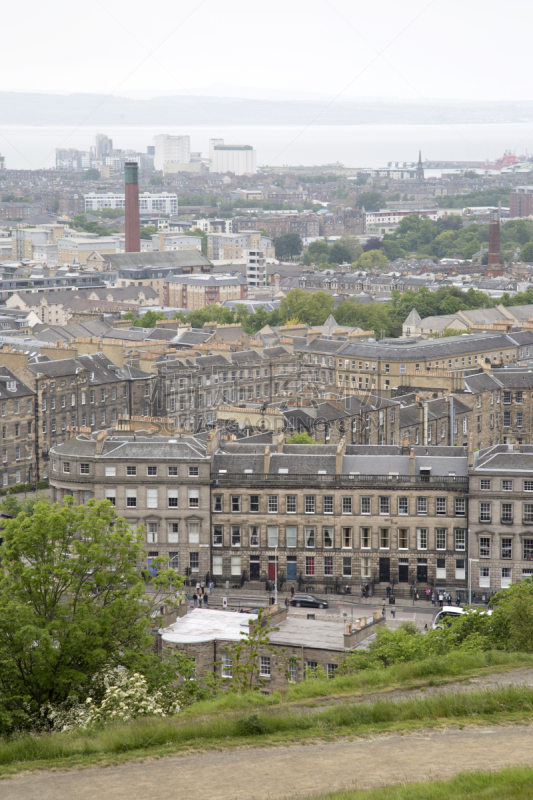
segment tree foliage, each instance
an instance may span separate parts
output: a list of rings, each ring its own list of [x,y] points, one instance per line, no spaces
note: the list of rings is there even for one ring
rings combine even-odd
[[[315,439],[306,432],[300,433],[295,433],[285,441],[288,444],[294,444],[298,445],[303,444],[319,444]]]
[[[161,603],[161,597],[152,600],[146,593],[143,577],[138,568],[146,557],[139,532],[134,534],[108,501],[90,501],[85,505],[37,503],[31,516],[24,512],[5,523],[0,551],[2,570],[0,581],[0,732],[22,727],[44,707],[64,702],[73,695],[87,696],[88,688],[96,675],[117,667],[145,672],[150,670],[150,615]],[[158,591],[179,587],[181,579],[173,570],[161,569],[153,580]]]
[[[296,233],[289,233],[279,237],[274,240],[276,258],[280,260],[290,260],[300,255],[303,249],[303,243],[301,237]]]
[[[301,289],[295,288],[290,291],[285,298],[281,299],[280,312],[282,323],[290,319],[296,319],[301,323],[305,323],[309,325],[323,325],[328,317],[332,312],[334,307],[334,300],[330,295],[323,291],[319,291],[313,294],[302,291]]]

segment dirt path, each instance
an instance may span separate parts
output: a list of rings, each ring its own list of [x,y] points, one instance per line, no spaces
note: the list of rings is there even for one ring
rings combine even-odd
[[[451,777],[458,772],[468,770],[496,770],[513,765],[533,764],[533,726],[509,726],[467,730],[421,731],[415,734],[382,736],[361,740],[258,749],[254,748],[170,757],[109,767],[67,771],[23,773],[0,782],[0,796],[5,800],[91,800],[98,798],[113,800],[187,800],[200,793],[214,800],[280,800],[286,798],[301,798],[354,788],[366,788],[386,784]]]

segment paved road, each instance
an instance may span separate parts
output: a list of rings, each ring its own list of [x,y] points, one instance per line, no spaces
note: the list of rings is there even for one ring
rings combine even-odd
[[[267,748],[251,748],[177,756],[142,762],[131,762],[117,766],[60,772],[23,773],[0,782],[0,796],[5,800],[92,800],[99,797],[114,800],[187,800],[200,793],[214,800],[279,800],[286,798],[299,798],[356,788],[364,789],[379,785],[451,777],[461,771],[497,770],[512,765],[533,765],[533,726],[518,726],[443,731],[421,731],[415,734],[382,736],[361,740]]]

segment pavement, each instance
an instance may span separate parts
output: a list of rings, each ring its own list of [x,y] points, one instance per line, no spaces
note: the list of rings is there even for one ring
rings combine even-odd
[[[127,762],[112,766],[70,770],[26,772],[0,781],[1,800],[93,800],[98,797],[116,800],[189,800],[192,794],[208,794],[211,800],[279,800],[321,796],[331,792],[438,779],[448,779],[463,771],[493,771],[516,765],[533,765],[532,737],[533,726],[519,725],[436,730],[424,729],[412,734],[377,735],[359,739],[274,747],[252,747],[181,755]],[[391,797],[400,795],[391,788]]]

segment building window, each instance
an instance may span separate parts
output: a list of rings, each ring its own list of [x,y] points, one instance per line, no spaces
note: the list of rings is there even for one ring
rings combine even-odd
[[[501,503],[501,522],[512,523],[513,519],[513,503]]]
[[[352,574],[352,558],[349,556],[343,556],[343,577],[351,578]]]
[[[271,660],[270,656],[260,656],[260,677],[271,677]]]
[[[490,558],[490,537],[480,537],[479,542],[479,554],[481,558]]]
[[[501,538],[501,559],[512,559],[512,538]]]
[[[367,527],[361,527],[361,549],[370,549],[371,545],[371,528]]]
[[[418,497],[417,500],[417,514],[420,515],[427,515],[427,498],[423,497]]]
[[[352,498],[350,497],[343,497],[342,500],[342,513],[345,514],[352,514]]]
[[[199,475],[199,467],[197,466],[189,466],[188,471],[189,478],[190,477],[198,477]]]
[[[479,515],[479,522],[491,522],[491,502],[481,502],[479,508],[480,506]]]
[[[136,489],[126,489],[126,507],[137,507],[137,493]]]
[[[334,529],[330,527],[323,527],[323,548],[332,548],[334,541]]]
[[[428,530],[427,528],[417,528],[417,550],[427,550]]]
[[[157,543],[158,539],[158,535],[157,522],[147,522],[147,543]]]
[[[333,496],[323,496],[323,514],[333,514],[334,509],[333,500]],[[350,499],[351,502],[351,498]]]
[[[447,511],[447,498],[441,498],[437,497],[436,500],[436,515],[446,515]]]
[[[278,546],[278,542],[279,530],[277,526],[267,526],[267,540],[269,548],[274,548]]]
[[[380,549],[390,549],[390,532],[388,528],[380,528]]]
[[[446,528],[436,528],[436,550],[446,550]]]
[[[286,526],[286,546],[289,548],[295,548],[297,545],[297,526]]]
[[[278,511],[278,496],[270,495],[268,497],[268,513],[277,513]]]
[[[466,498],[455,498],[455,516],[466,516]]]
[[[146,491],[146,508],[158,508],[158,492],[157,488],[153,489],[149,488]]]
[[[491,480],[489,479],[481,479],[480,482],[480,489],[484,491],[490,491],[491,489]],[[533,482],[531,482],[532,484],[532,491],[533,489]]]
[[[188,489],[188,504],[189,508],[199,508],[199,489]]]
[[[315,496],[310,496],[306,495],[305,498],[305,512],[306,514],[315,513]]]
[[[525,523],[529,523],[533,522],[533,504],[524,504],[523,509],[523,522]]]
[[[333,556],[325,556],[324,559],[324,576],[333,576]]]
[[[135,466],[127,466],[126,469],[126,475],[129,476],[136,476],[137,474],[137,467]]]
[[[178,489],[167,489],[167,499],[169,508],[178,508]]]
[[[512,491],[513,489],[513,481],[511,480],[502,480],[502,490],[505,491]]]
[[[192,572],[199,572],[199,556],[198,552],[189,552],[189,565]]]
[[[116,467],[114,466],[105,466],[105,476],[108,477],[115,477],[116,475]]]
[[[305,556],[305,576],[315,576],[315,560],[314,556]]]
[[[380,514],[385,515],[390,515],[390,497],[379,497],[379,502]]]
[[[455,547],[455,551],[466,551],[466,529],[454,529]]]
[[[80,463],[80,474],[84,475],[88,475],[90,472],[89,464],[87,463]]]
[[[114,489],[106,489],[105,492],[105,499],[109,501],[113,506],[116,506],[116,490]]]
[[[152,477],[157,476],[157,466],[147,466],[147,475]]]
[[[533,560],[533,539],[523,539],[523,560]]]
[[[305,539],[305,546],[308,548],[315,548],[315,527],[307,527],[304,529]]]
[[[188,525],[188,533],[189,543],[194,544],[199,543],[200,529],[200,523],[192,521]]]
[[[232,663],[231,657],[227,654],[223,654],[222,657],[221,674],[222,678],[233,678]]]
[[[220,547],[223,545],[223,525],[213,525],[213,546]]]
[[[371,511],[370,502],[370,497],[362,497],[360,498],[361,504],[361,515],[370,515]]]
[[[70,462],[63,462],[63,473],[70,473]]]
[[[178,467],[176,466],[169,466],[168,469],[168,476],[171,477],[177,477],[178,475]]]
[[[504,411],[503,416],[503,424],[506,428],[507,427],[511,426],[511,412],[507,411]]]
[[[524,491],[531,492],[533,492],[533,481],[531,480],[524,480],[523,485]]]
[[[231,547],[241,547],[241,530],[240,526],[231,525]]]
[[[344,527],[342,530],[342,548],[352,548],[352,529],[348,527]]]
[[[240,496],[232,495],[231,498],[231,510],[233,513],[237,513],[241,511],[241,500]]]
[[[408,515],[409,511],[408,510],[408,498],[406,497],[398,497],[398,514],[401,515]]]
[[[167,532],[168,539],[168,543],[174,544],[178,544],[178,522],[173,521],[168,523]]]
[[[407,550],[409,545],[408,544],[408,538],[409,531],[405,528],[398,528],[398,548],[400,549]]]

